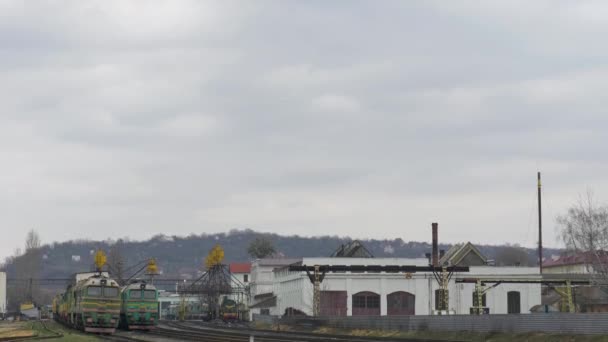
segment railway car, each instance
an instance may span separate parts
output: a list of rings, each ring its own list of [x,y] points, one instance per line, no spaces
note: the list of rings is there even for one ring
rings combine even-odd
[[[71,285],[67,287],[66,292],[56,296],[53,301],[53,315],[54,319],[68,326],[87,332],[113,334],[118,325],[120,314],[120,289],[116,281],[102,274],[97,274],[85,279],[78,280],[75,285]]]
[[[238,316],[237,303],[233,300],[226,297],[224,297],[220,307],[220,315],[222,320],[225,321],[234,321],[238,320]]]
[[[121,302],[120,327],[131,330],[150,330],[155,328],[158,322],[159,309],[158,292],[155,286],[142,281],[138,281],[123,287],[121,294]]]

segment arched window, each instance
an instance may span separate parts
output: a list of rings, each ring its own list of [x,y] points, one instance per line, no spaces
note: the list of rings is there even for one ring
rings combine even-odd
[[[511,314],[519,314],[521,311],[520,296],[520,292],[516,291],[510,291],[507,293],[508,305],[508,313]]]
[[[407,292],[402,291],[398,291],[387,295],[387,315],[415,315],[415,295]]]
[[[372,292],[360,292],[352,295],[352,315],[380,315],[380,295]]]

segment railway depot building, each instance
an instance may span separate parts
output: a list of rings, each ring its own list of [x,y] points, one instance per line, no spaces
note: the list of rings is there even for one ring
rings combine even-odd
[[[458,263],[462,266],[469,266],[469,272],[454,272],[448,283],[448,311],[438,312],[438,292],[440,286],[436,277],[432,272],[400,273],[372,272],[327,272],[320,285],[320,316],[395,315],[470,314],[474,299],[475,283],[457,283],[459,279],[493,278],[507,280],[541,280],[538,267],[500,267],[488,266],[484,258],[471,243],[453,246],[441,259],[441,264],[445,266]],[[252,292],[252,302],[250,307],[257,308],[253,313],[263,313],[273,315],[298,314],[313,315],[313,285],[307,273],[290,271],[288,266],[280,266],[278,261],[273,261],[272,275],[265,274],[264,291]],[[501,284],[487,291],[483,296],[483,306],[487,308],[490,314],[529,313],[531,308],[541,304],[541,284]],[[382,258],[344,256],[334,252],[335,257],[302,258],[291,264],[311,266],[315,265],[366,266],[380,265],[387,266],[429,266],[429,258]],[[255,270],[259,269],[254,266],[252,270],[252,279],[256,279]],[[257,263],[268,264],[260,259]],[[353,253],[358,256],[362,253]]]

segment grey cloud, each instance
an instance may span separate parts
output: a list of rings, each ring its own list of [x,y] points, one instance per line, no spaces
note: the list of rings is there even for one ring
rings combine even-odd
[[[4,166],[3,193],[5,228],[24,231],[0,243],[6,256],[32,226],[40,231],[45,242],[72,238],[149,237],[156,233],[177,234],[251,227],[285,233],[331,234],[428,240],[428,222],[440,220],[444,241],[511,242],[532,246],[535,242],[529,223],[537,169],[544,171],[548,195],[546,224],[589,186],[603,199],[608,187],[604,146],[606,70],[604,61],[608,50],[602,43],[608,26],[601,18],[608,9],[602,2],[440,2],[360,1],[344,3],[282,1],[240,2],[162,1],[144,4],[126,1],[26,3],[10,1],[0,3],[0,104],[0,160]],[[552,227],[547,228],[548,244],[555,244]]]

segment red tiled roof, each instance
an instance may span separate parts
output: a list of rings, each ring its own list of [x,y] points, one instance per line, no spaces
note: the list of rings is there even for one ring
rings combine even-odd
[[[562,256],[557,259],[544,260],[543,267],[551,267],[573,265],[588,264],[592,264],[598,261],[598,257],[595,253],[589,252],[582,252],[574,255]],[[608,261],[608,252],[599,252],[599,258],[604,261]]]
[[[251,263],[231,263],[229,266],[230,272],[233,273],[251,273]]]

